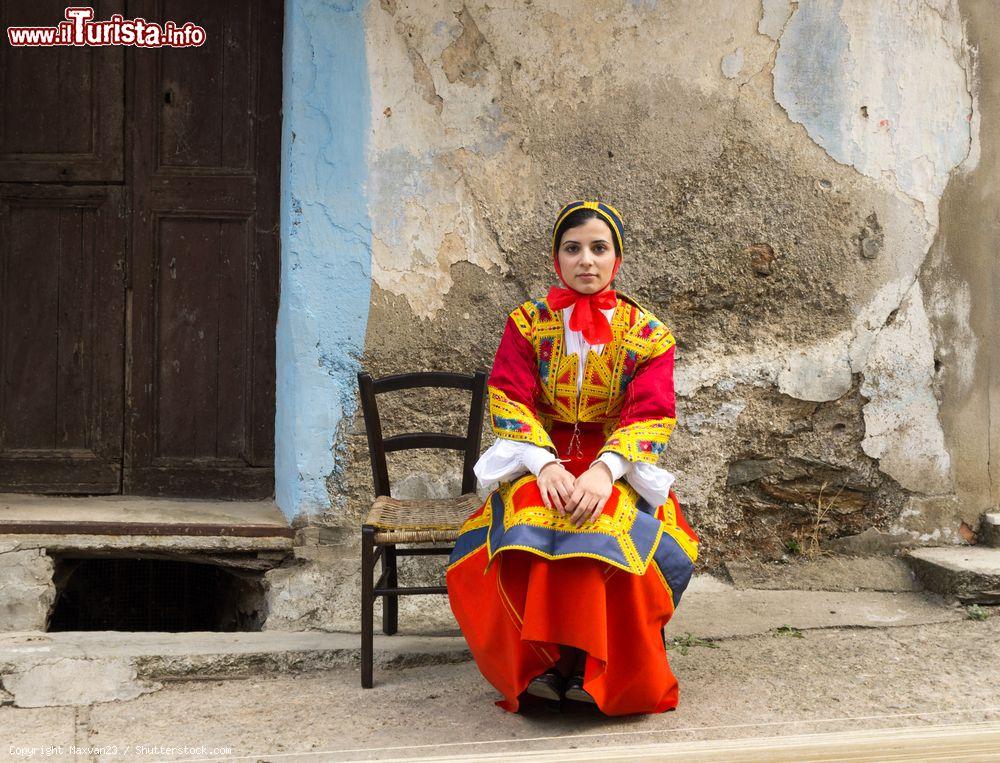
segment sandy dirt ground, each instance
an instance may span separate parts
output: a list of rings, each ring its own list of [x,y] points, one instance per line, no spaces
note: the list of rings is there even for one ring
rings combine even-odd
[[[361,690],[357,669],[233,680],[179,681],[132,701],[98,704],[87,707],[0,708],[0,758],[23,760],[191,760],[242,757],[256,761],[334,760],[382,760],[465,755],[483,757],[524,755],[534,751],[593,751],[643,745],[878,729],[896,729],[1000,721],[1000,613],[984,621],[966,620],[920,625],[873,628],[826,628],[721,639],[712,646],[674,647],[669,656],[682,688],[679,709],[657,716],[607,718],[586,709],[537,706],[514,716],[494,707],[495,693],[470,662],[378,671],[374,690]]]

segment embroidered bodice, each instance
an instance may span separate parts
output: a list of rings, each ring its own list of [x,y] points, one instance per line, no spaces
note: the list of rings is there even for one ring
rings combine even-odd
[[[628,460],[654,463],[664,448],[675,423],[672,377],[674,338],[660,320],[621,294],[611,319],[612,339],[600,353],[588,352],[582,363],[583,374],[580,380],[581,358],[567,351],[566,330],[562,311],[552,310],[545,299],[526,302],[510,313],[489,384],[491,420],[496,436],[554,449],[547,431],[554,421],[570,423],[586,422],[601,424],[608,439],[601,452],[616,452]],[[638,386],[633,385],[639,374],[644,378]]]

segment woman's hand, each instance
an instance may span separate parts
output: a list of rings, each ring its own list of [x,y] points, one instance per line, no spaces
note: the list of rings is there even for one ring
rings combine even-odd
[[[569,519],[577,528],[587,521],[594,521],[599,517],[612,491],[612,475],[609,466],[601,461],[594,464],[585,472],[576,479],[574,489],[566,505],[566,511],[573,511]]]
[[[542,467],[537,477],[537,482],[543,503],[548,508],[556,508],[561,516],[566,514],[565,504],[574,490],[575,479],[559,461],[551,461]]]

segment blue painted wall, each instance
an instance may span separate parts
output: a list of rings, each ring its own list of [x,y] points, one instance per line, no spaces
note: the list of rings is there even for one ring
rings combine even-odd
[[[371,232],[364,189],[367,175],[366,142],[370,121],[370,99],[364,37],[365,1],[286,0],[284,21],[281,207],[281,290],[277,328],[276,471],[276,501],[287,517],[319,513],[332,507],[326,480],[338,467],[333,445],[340,425],[356,406],[356,375],[363,349],[371,289]]]

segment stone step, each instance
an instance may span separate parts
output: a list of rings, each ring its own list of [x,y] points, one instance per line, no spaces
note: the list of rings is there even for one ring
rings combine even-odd
[[[827,555],[815,558],[797,557],[781,563],[753,560],[725,561],[725,568],[736,589],[838,591],[921,591],[922,587],[915,578],[912,570],[901,558],[887,555],[866,557]]]
[[[913,549],[906,557],[918,578],[927,589],[939,594],[956,596],[964,603],[1000,604],[1000,548],[980,546],[955,546]]]
[[[1000,547],[1000,512],[992,512],[983,515],[979,533],[980,537],[980,542],[984,545],[996,548]]]
[[[98,702],[128,700],[162,688],[162,681],[220,679],[258,676],[265,673],[300,672],[358,666],[360,654],[360,635],[351,633],[288,632],[266,631],[250,633],[13,632],[0,634],[0,703],[26,707],[89,705]],[[465,641],[459,636],[377,635],[374,642],[374,663],[380,669],[460,662],[471,659]],[[376,681],[385,678],[376,671]]]

